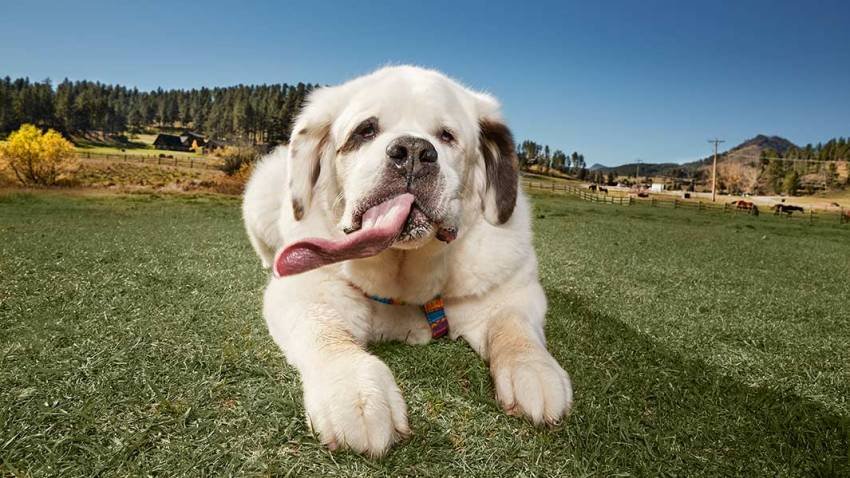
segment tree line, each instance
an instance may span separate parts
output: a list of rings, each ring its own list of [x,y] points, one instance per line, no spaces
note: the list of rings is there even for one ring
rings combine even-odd
[[[12,79],[8,76],[0,80],[0,136],[5,136],[27,123],[56,129],[66,134],[85,134],[93,132],[102,132],[108,135],[127,131],[136,132],[151,126],[189,128],[216,139],[249,141],[255,143],[277,143],[286,141],[290,135],[293,120],[308,93],[319,85],[300,83],[293,85],[284,84],[242,85],[224,87],[144,91],[119,85],[109,85],[98,82],[65,80],[54,87],[50,81],[33,82],[26,78]]]
[[[67,79],[54,86],[49,79],[36,83],[26,78],[14,79],[7,77],[0,79],[0,137],[4,137],[24,124],[32,124],[44,128],[53,128],[67,135],[84,135],[96,132],[111,135],[126,132],[137,133],[149,127],[191,129],[212,138],[235,142],[266,143],[281,143],[288,141],[294,119],[308,93],[320,85],[300,83],[293,85],[285,84],[241,85],[226,87],[140,91],[136,88],[89,81],[71,81]],[[539,165],[545,171],[557,170],[584,179],[588,173],[583,153],[575,152],[570,153],[526,140],[516,145],[521,166]]]
[[[532,165],[539,165],[544,171],[548,172],[554,169],[566,174],[571,174],[583,180],[588,174],[584,155],[576,151],[572,152],[570,155],[559,149],[551,150],[549,145],[542,145],[530,140],[524,140],[516,145],[519,164],[522,169],[527,169]]]
[[[806,189],[809,194],[815,189],[830,189],[850,185],[850,173],[842,180],[839,173],[838,162],[847,162],[850,157],[850,140],[840,137],[816,145],[808,144],[804,147],[791,147],[783,153],[773,149],[768,148],[761,151],[758,164],[760,185],[758,189],[762,192],[795,194],[800,188]]]

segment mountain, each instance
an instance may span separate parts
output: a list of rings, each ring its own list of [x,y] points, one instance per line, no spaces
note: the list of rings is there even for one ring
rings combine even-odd
[[[634,176],[638,170],[641,176],[691,177],[702,172],[712,164],[713,156],[710,155],[703,159],[683,164],[669,163],[634,163],[611,167],[595,164],[589,169],[593,171],[600,171],[606,174],[611,171],[620,176]],[[757,161],[762,151],[768,149],[776,150],[781,155],[786,153],[790,149],[798,146],[783,137],[759,134],[728,150],[718,154],[718,163],[731,162],[746,164]]]
[[[791,148],[797,148],[798,146],[783,137],[777,136],[768,136],[760,134],[755,137],[748,140],[729,150],[728,153],[747,151],[757,149],[759,153],[765,149],[772,149],[783,155]]]
[[[725,162],[751,163],[757,161],[762,151],[769,149],[776,151],[782,156],[790,149],[799,147],[790,141],[780,136],[769,136],[760,134],[724,152],[718,154],[718,163]],[[713,160],[713,156],[709,156],[699,161],[692,163],[687,163],[686,166],[695,165],[701,166],[710,165]]]
[[[675,163],[631,163],[612,167],[607,167],[599,165],[594,165],[599,167],[595,169],[605,174],[613,171],[616,176],[633,176],[637,173],[641,176],[660,176],[687,177],[687,172],[690,170],[683,165]],[[592,167],[590,171],[595,171]]]

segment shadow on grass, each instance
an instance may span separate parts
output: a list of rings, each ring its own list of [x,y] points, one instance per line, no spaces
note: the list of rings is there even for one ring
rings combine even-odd
[[[547,335],[551,352],[572,376],[576,399],[573,414],[564,425],[553,429],[538,429],[521,419],[505,416],[498,407],[487,368],[465,344],[441,341],[417,348],[399,344],[379,344],[372,350],[390,365],[409,401],[414,437],[394,449],[380,464],[382,470],[397,473],[409,471],[409,462],[427,463],[425,475],[473,471],[485,474],[498,470],[503,476],[538,475],[628,474],[642,476],[675,475],[746,476],[800,475],[809,476],[846,476],[850,469],[850,421],[820,404],[781,389],[744,384],[701,360],[688,356],[688,350],[671,351],[614,317],[594,311],[581,296],[550,289]],[[348,464],[364,462],[347,455]],[[494,457],[489,463],[482,463],[482,456]]]
[[[576,412],[573,418],[573,433],[580,436],[588,426],[612,447],[626,439],[641,441],[648,455],[645,471],[670,471],[670,467],[723,473],[741,471],[776,473],[790,472],[824,476],[843,475],[850,472],[850,420],[832,412],[822,405],[784,390],[743,384],[701,361],[666,349],[615,318],[594,312],[580,297],[549,289],[550,306],[548,332],[550,348],[571,373],[576,390]],[[640,456],[633,456],[635,465],[640,465]]]

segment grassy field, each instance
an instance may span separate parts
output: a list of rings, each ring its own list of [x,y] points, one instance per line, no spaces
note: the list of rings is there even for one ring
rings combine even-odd
[[[80,160],[80,168],[74,176],[74,180],[79,186],[96,188],[103,187],[125,189],[142,189],[179,190],[194,185],[208,185],[223,181],[228,179],[222,171],[205,167],[187,167],[162,165],[105,159],[84,159]]]
[[[572,417],[558,429],[539,429],[499,411],[486,367],[464,343],[442,341],[421,347],[385,343],[372,349],[392,368],[408,403],[414,435],[382,460],[371,461],[350,453],[328,454],[311,436],[304,423],[298,378],[269,338],[260,314],[262,290],[266,279],[243,234],[236,199],[219,196],[88,195],[59,193],[0,195],[0,476],[400,476],[797,475],[846,476],[850,471],[850,259],[850,228],[691,213],[681,210],[592,204],[565,197],[535,195],[535,227],[542,279],[550,300],[547,330],[551,351],[572,375],[577,400]]]
[[[201,156],[194,152],[177,151],[156,149],[153,145],[156,135],[152,134],[140,134],[135,136],[127,143],[122,143],[112,140],[105,139],[102,137],[88,137],[76,136],[72,138],[75,145],[75,149],[80,153],[90,153],[100,155],[106,155],[155,156],[164,155],[179,158],[196,158]]]

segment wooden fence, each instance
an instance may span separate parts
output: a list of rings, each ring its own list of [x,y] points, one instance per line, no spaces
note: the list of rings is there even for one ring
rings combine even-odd
[[[762,217],[774,217],[789,220],[807,222],[811,224],[819,223],[850,224],[850,210],[841,209],[831,210],[807,208],[801,213],[797,212],[790,214],[774,214],[774,210],[766,206],[759,208],[759,214],[754,214],[753,210],[741,209],[729,203],[715,203],[698,200],[688,200],[676,198],[651,195],[645,198],[637,197],[617,191],[607,194],[596,192],[590,189],[573,186],[565,183],[528,181],[522,181],[523,186],[529,189],[534,189],[570,195],[586,201],[623,206],[639,205],[653,207],[680,209],[687,209],[700,213],[712,213],[736,215],[741,214]]]
[[[97,159],[155,165],[160,166],[169,166],[189,168],[210,169],[219,169],[221,165],[221,161],[202,157],[180,157],[160,154],[156,155],[129,154],[109,153],[78,152],[76,157],[87,159]]]

